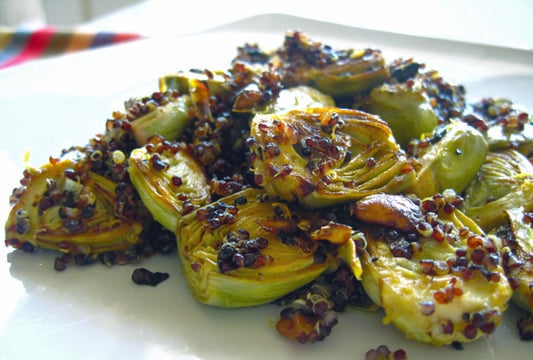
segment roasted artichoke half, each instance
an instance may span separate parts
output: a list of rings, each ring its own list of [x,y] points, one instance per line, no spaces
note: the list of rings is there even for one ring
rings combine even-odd
[[[464,86],[447,82],[437,70],[427,70],[425,64],[418,62],[411,58],[407,59],[399,58],[388,64],[390,76],[384,83],[371,89],[368,95],[357,98],[353,106],[380,116],[389,124],[396,139],[404,149],[409,146],[411,141],[415,141],[428,134],[433,132],[438,125],[447,123],[451,121],[460,119],[466,107]]]
[[[533,167],[528,159],[518,151],[510,149],[496,152],[489,152],[485,161],[468,187],[466,188],[462,208],[465,213],[475,221],[486,231],[506,223],[508,219],[506,211],[514,208],[523,207],[525,211],[533,211]]]
[[[284,85],[288,87],[300,85],[309,85],[326,94],[338,97],[351,96],[364,92],[381,83],[388,77],[389,73],[383,56],[380,51],[372,49],[334,49],[330,46],[314,41],[301,32],[287,32],[283,46],[273,53],[270,60],[274,67],[281,75]]]
[[[387,124],[376,116],[360,111],[336,108],[309,108],[305,110],[296,110],[283,114],[257,114],[253,119],[251,125],[251,136],[248,142],[252,158],[256,184],[287,201],[297,201],[311,207],[323,207],[360,198],[377,192],[399,193],[413,183],[415,174],[404,153],[395,141]]]
[[[378,115],[389,124],[395,138],[401,146],[405,148],[412,139],[418,139],[424,134],[433,132],[439,123],[437,115],[433,109],[429,98],[425,91],[422,81],[418,79],[407,82],[388,82],[378,87],[372,88],[366,107],[370,113]]]
[[[488,146],[482,134],[471,126],[459,121],[452,121],[449,123],[438,127],[433,133],[418,144],[413,156],[416,172],[416,181],[407,191],[413,193],[422,198],[434,195],[447,189],[451,189],[460,194],[470,183],[484,162],[488,151]]]
[[[48,163],[38,168],[27,168],[21,181],[22,186],[16,189],[11,197],[13,205],[5,226],[6,244],[27,251],[33,251],[34,247],[53,249],[66,253],[93,256],[103,252],[128,250],[131,246],[141,242],[140,234],[143,228],[141,220],[137,219],[139,205],[134,196],[132,185],[124,182],[116,183],[88,169],[88,162],[83,159],[84,155],[78,154],[81,158],[77,161],[69,158],[53,159]]]
[[[159,136],[152,136],[144,147],[133,149],[128,160],[128,172],[132,183],[135,187],[141,199],[152,215],[154,219],[170,231],[174,232],[181,216],[211,201],[211,195],[208,182],[204,168],[194,159],[186,145],[169,142]]]
[[[260,189],[248,188],[207,205],[182,217],[178,224],[176,234],[181,265],[184,274],[193,295],[199,302],[220,307],[236,307],[251,306],[270,302],[291,292],[314,280],[320,275],[337,264],[335,254],[340,244],[348,242],[352,235],[352,230],[349,226],[324,220],[318,212],[304,209],[296,203],[282,203],[277,196],[271,195]]]
[[[360,254],[363,267],[362,280],[363,286],[375,303],[383,307],[385,314],[383,322],[387,324],[392,323],[410,338],[436,346],[473,341],[484,335],[493,333],[500,321],[513,292],[503,270],[499,252],[502,243],[498,237],[484,235],[474,222],[456,209],[462,199],[450,191],[416,202],[400,195],[372,195],[356,202],[352,209],[354,217],[363,223],[359,228],[365,235],[368,247]]]

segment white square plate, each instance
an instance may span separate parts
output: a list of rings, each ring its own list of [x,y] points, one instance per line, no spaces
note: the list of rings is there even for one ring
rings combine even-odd
[[[409,340],[391,325],[386,326],[381,323],[382,314],[342,313],[331,335],[323,342],[305,346],[291,342],[277,334],[274,324],[281,309],[272,305],[236,310],[210,308],[194,302],[180,273],[177,255],[159,255],[137,264],[109,267],[97,264],[85,267],[71,265],[62,273],[52,269],[56,253],[43,251],[28,255],[0,246],[0,359],[296,359],[362,359],[367,350],[385,344],[391,349],[403,348],[410,359],[477,359],[530,358],[531,344],[519,340],[515,323],[524,313],[511,306],[502,325],[492,336],[464,346],[462,352],[449,347],[436,348]],[[22,175],[24,152],[30,150],[30,163],[38,166],[67,146],[85,144],[90,137],[103,130],[105,120],[130,97],[145,95],[157,90],[157,77],[174,70],[191,68],[226,69],[236,53],[236,46],[255,41],[267,50],[281,45],[287,29],[303,29],[311,38],[336,47],[369,47],[381,49],[388,61],[398,57],[413,57],[440,71],[447,80],[464,84],[471,102],[486,96],[506,96],[533,110],[533,54],[529,51],[406,36],[342,26],[294,17],[274,14],[250,18],[199,34],[180,37],[145,40],[28,64],[0,72],[0,111],[3,139],[0,149],[1,172],[0,183],[0,217],[4,222],[9,211],[8,197]],[[170,278],[155,288],[137,286],[130,279],[133,269],[140,266],[170,274]]]

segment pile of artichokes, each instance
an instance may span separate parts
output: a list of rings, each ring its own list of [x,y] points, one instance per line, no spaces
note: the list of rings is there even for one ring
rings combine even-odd
[[[266,52],[254,43],[239,47],[229,69],[180,71],[160,77],[158,91],[148,96],[130,99],[105,122],[105,129],[84,145],[69,148],[40,167],[28,167],[10,199],[13,207],[5,226],[5,244],[23,251],[45,248],[60,251],[55,269],[62,270],[71,257],[80,262],[124,263],[141,260],[146,253],[178,251],[180,265],[193,296],[201,303],[221,307],[239,307],[273,303],[289,306],[281,312],[277,328],[282,335],[302,343],[323,340],[337,322],[336,314],[350,307],[368,310],[383,308],[384,323],[392,323],[409,337],[433,345],[464,343],[495,332],[512,297],[529,315],[533,310],[533,184],[531,118],[510,100],[487,98],[477,102],[467,101],[465,88],[446,82],[440,74],[409,58],[387,62],[378,49],[334,49],[297,32],[287,32],[280,48]]]

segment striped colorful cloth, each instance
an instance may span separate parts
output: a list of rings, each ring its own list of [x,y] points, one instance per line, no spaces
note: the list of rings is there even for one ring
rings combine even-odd
[[[61,31],[51,27],[48,27],[36,30],[16,30],[0,28],[0,69],[18,65],[34,59],[53,56],[88,49],[129,41],[141,38],[142,36],[138,34],[128,33],[120,33],[100,32],[94,33]]]

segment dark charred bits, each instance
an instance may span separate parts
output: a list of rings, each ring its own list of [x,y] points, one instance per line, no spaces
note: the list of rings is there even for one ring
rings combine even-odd
[[[231,176],[225,176],[221,178],[212,178],[210,181],[211,190],[214,196],[223,197],[228,196],[235,193],[240,191],[249,186],[248,182],[241,174],[235,174]]]
[[[163,254],[167,254],[171,253],[176,250],[176,238],[174,233],[170,231],[163,227],[160,223],[156,222],[152,222],[149,226],[147,233],[148,243],[150,246],[152,251]]]
[[[385,359],[398,360],[403,360],[407,359],[407,355],[404,349],[398,349],[394,351],[390,350],[387,345],[379,345],[377,348],[368,350],[365,355],[365,360],[381,360]]]
[[[199,219],[207,222],[212,230],[213,230],[225,224],[232,224],[236,221],[235,217],[239,209],[235,206],[227,204],[221,201],[216,201],[218,202],[213,203],[197,210],[196,214]]]
[[[456,350],[464,350],[464,347],[462,343],[457,341],[455,341],[451,343],[452,347]]]
[[[315,342],[324,340],[331,333],[332,329],[338,322],[337,314],[335,308],[335,304],[330,298],[333,290],[328,284],[324,283],[324,279],[316,281],[288,306],[280,312],[280,318],[276,326],[278,332],[302,344]]]
[[[471,105],[462,118],[463,121],[482,132],[486,131],[490,127],[497,125],[501,125],[505,131],[520,131],[524,130],[524,127],[532,121],[528,113],[518,108],[509,99],[499,99],[487,97]]]
[[[76,254],[69,252],[56,257],[54,263],[54,270],[59,271],[63,271],[72,263],[79,266],[87,266],[99,262],[104,265],[108,266],[129,264],[138,262],[142,256],[147,251],[141,246],[132,245],[129,249],[121,251],[108,251],[97,254],[84,254],[80,253]],[[71,246],[68,242],[61,243],[59,248],[67,249]]]
[[[28,214],[24,209],[23,211],[22,209],[17,211],[15,215],[16,217],[16,230],[18,234],[23,234],[29,231],[30,229],[30,224],[28,216]]]
[[[517,322],[517,326],[521,340],[526,341],[533,341],[533,316],[532,314],[528,314],[528,315],[524,317],[519,319]]]
[[[163,106],[167,104],[172,101],[175,101],[181,94],[173,89],[172,91],[162,92],[155,92],[148,96],[143,97],[138,99],[133,98],[126,101],[124,105],[126,110],[126,118],[131,122],[136,120],[151,112],[155,111],[159,106]]]
[[[270,55],[263,50],[256,44],[251,44],[247,43],[243,46],[237,48],[237,55],[235,59],[236,60],[252,63],[266,64],[270,59]]]
[[[301,288],[273,302],[273,304],[285,307],[280,313],[280,319],[277,325],[278,331],[301,343],[312,343],[322,340],[331,333],[332,329],[337,323],[337,313],[345,311],[348,306],[355,306],[359,308],[371,308],[373,304],[360,283],[346,266],[342,265],[334,272],[320,276],[316,281]],[[312,330],[306,332],[303,328],[299,327],[299,322],[303,322],[313,324]]]
[[[448,122],[452,119],[460,117],[463,113],[466,106],[466,102],[465,98],[466,92],[465,88],[461,85],[454,85],[444,80],[437,71],[431,70],[423,73],[422,81],[425,89],[430,100],[431,105],[437,116],[440,123]]]
[[[434,132],[432,137],[430,139],[430,145],[431,143],[433,145],[437,143],[446,135],[447,129],[445,126],[439,126]]]
[[[341,59],[349,58],[352,55],[353,51],[347,50],[335,50],[329,45],[311,41],[301,32],[296,31],[286,35],[283,46],[279,54],[286,62],[295,65],[303,63],[318,67],[323,67],[337,62]]]
[[[169,278],[169,274],[161,272],[153,272],[145,268],[138,268],[133,271],[132,276],[132,280],[135,284],[140,285],[146,285],[155,286]]]
[[[271,262],[271,258],[261,253],[261,250],[268,246],[268,240],[260,237],[251,239],[249,233],[244,229],[238,229],[236,233],[231,233],[227,235],[219,249],[217,259],[218,266],[221,273],[244,267],[249,268],[256,268],[264,266]]]
[[[396,79],[399,83],[403,83],[410,79],[414,78],[418,74],[419,70],[424,67],[424,65],[414,61],[411,59],[407,60],[399,59],[392,63],[389,70],[391,74],[391,78]]]

